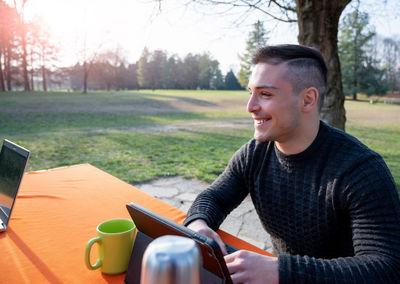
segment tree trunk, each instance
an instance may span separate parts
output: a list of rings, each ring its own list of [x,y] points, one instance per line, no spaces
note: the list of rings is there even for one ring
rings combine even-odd
[[[32,70],[31,68],[29,72],[30,78],[30,90],[33,91],[35,90],[34,81],[34,72],[33,67]]]
[[[29,72],[30,78],[30,86],[32,91],[36,90],[35,89],[34,82],[34,77],[33,60],[33,56],[31,51],[30,53],[30,65],[31,67]]]
[[[46,69],[44,65],[42,65],[41,70],[42,68],[41,72],[42,70],[42,83],[43,91],[46,92],[47,90],[47,82],[46,73]]]
[[[24,86],[24,91],[30,91],[29,79],[28,74],[27,53],[26,42],[25,37],[24,35],[24,38],[22,40],[22,46],[23,50],[22,57],[23,78]]]
[[[8,43],[7,50],[7,55],[5,61],[5,68],[6,78],[7,90],[10,91],[12,90],[12,85],[11,83],[12,79],[11,62],[12,50],[11,45],[12,44]]]
[[[83,93],[86,94],[87,92],[87,87],[88,75],[89,69],[88,71],[87,63],[88,62],[84,61],[83,66]]]
[[[4,75],[3,71],[2,56],[3,52],[2,54],[2,50],[0,47],[0,81],[1,91],[4,92],[5,90]]]
[[[337,36],[340,16],[345,7],[352,0],[296,0],[298,23],[299,31],[298,40],[300,44],[317,48],[324,56],[328,69],[328,79],[327,77],[328,86],[323,105],[321,115],[321,119],[325,121],[329,124],[344,131],[345,127],[346,118],[344,106],[344,96],[342,88],[340,64],[338,53]]]

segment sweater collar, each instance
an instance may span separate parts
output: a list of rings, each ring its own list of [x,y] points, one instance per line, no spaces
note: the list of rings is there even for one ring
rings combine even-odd
[[[308,147],[303,151],[299,153],[295,154],[286,154],[282,152],[277,148],[276,143],[274,143],[274,149],[277,156],[280,161],[290,162],[291,161],[297,161],[301,160],[309,158],[307,157],[312,157],[315,152],[318,151],[322,144],[325,140],[325,138],[329,130],[329,127],[325,122],[321,121],[320,122],[318,133],[316,137],[309,147]]]

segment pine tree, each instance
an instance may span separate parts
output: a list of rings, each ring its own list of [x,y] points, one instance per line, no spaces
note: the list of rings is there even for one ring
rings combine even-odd
[[[369,27],[369,17],[367,13],[363,13],[356,10],[345,16],[340,26],[339,45],[338,44],[342,76],[343,90],[345,94],[352,94],[354,100],[357,100],[357,92],[366,92],[365,86],[369,86],[368,82],[364,82],[373,74],[368,74],[371,70],[372,65],[367,54],[371,40],[375,35],[374,30]]]
[[[239,55],[241,62],[240,66],[240,70],[238,74],[238,79],[240,84],[243,88],[247,88],[249,78],[251,73],[251,59],[253,55],[257,48],[261,47],[266,45],[268,38],[268,33],[265,29],[262,21],[258,21],[253,24],[253,30],[249,34],[246,44],[246,50],[243,55]]]
[[[218,89],[216,90],[224,89],[225,86],[223,76],[221,71],[219,67],[219,62],[216,60],[212,60],[210,65],[211,71],[212,76],[210,82],[210,88],[213,89]]]
[[[231,69],[226,75],[225,78],[225,89],[230,90],[241,90],[242,88],[237,78]]]

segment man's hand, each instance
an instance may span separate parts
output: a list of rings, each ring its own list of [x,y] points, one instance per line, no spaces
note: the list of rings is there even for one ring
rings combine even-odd
[[[211,229],[203,219],[196,219],[187,226],[190,229],[201,234],[210,238],[217,242],[217,243],[220,247],[223,254],[224,255],[228,254],[227,253],[225,245],[217,233]]]
[[[231,275],[233,283],[254,284],[268,284],[272,283],[274,284],[279,283],[279,279],[278,260],[276,257],[271,257],[244,250],[240,250],[228,255],[224,257],[227,264],[228,269]]]

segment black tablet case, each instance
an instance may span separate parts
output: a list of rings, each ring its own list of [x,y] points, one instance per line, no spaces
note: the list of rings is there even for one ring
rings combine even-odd
[[[145,208],[133,203],[127,205],[127,208],[138,230],[135,241],[127,273],[125,279],[125,283],[130,284],[136,284],[140,283],[141,267],[143,255],[149,243],[156,238],[166,235],[177,235],[191,238],[196,242],[201,252],[202,258],[201,283],[208,284],[232,283],[223,255],[217,243],[213,240],[195,232],[179,224],[161,216]],[[237,250],[230,246],[229,251]]]

